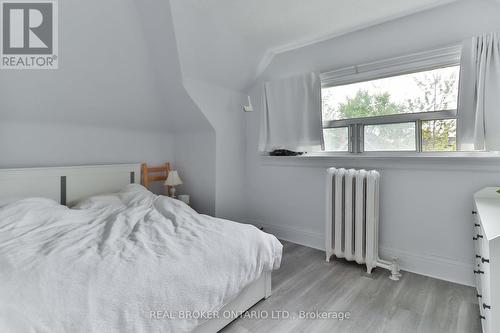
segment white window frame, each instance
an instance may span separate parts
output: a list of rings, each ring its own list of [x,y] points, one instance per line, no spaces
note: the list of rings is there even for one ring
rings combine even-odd
[[[365,64],[352,66],[322,73],[320,76],[323,88],[338,86],[419,72],[454,66],[459,66],[462,52],[462,45],[454,45],[447,47],[403,56]],[[356,118],[328,121],[323,121],[323,129],[348,127],[349,135],[348,153],[364,153],[364,126],[403,123],[415,123],[416,141],[416,150],[410,150],[418,153],[422,153],[422,121],[432,120],[457,119],[457,109],[450,110],[440,110],[424,112],[399,114],[361,118]],[[346,152],[324,151],[328,153],[344,153]]]

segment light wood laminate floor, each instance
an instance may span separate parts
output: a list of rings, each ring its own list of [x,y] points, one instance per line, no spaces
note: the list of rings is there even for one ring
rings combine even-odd
[[[323,252],[284,241],[284,255],[281,268],[273,274],[273,294],[269,299],[259,302],[250,310],[263,311],[270,316],[272,311],[287,311],[290,316],[297,315],[301,311],[349,311],[352,317],[348,320],[322,319],[313,320],[299,319],[271,319],[239,318],[223,330],[224,333],[307,332],[384,332],[420,332],[424,333],[443,332],[460,332],[473,333],[481,331],[478,306],[474,288],[456,284],[406,272],[398,282],[392,281],[388,278],[388,271],[376,268],[371,276],[366,274],[363,266],[340,260],[333,260],[327,263]],[[274,312],[275,317],[280,313]]]

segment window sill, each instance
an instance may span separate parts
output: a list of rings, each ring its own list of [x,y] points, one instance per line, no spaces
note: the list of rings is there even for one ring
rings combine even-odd
[[[431,159],[435,160],[444,159],[498,159],[500,162],[500,152],[366,152],[358,154],[338,152],[314,152],[295,157],[304,158],[320,158],[324,157],[329,158],[365,159]]]
[[[487,171],[500,172],[500,152],[469,152],[427,153],[405,152],[367,152],[359,154],[327,152],[318,152],[297,156],[272,156],[261,154],[261,160],[264,165],[275,166],[331,167],[358,168],[376,168],[385,169],[389,168],[404,169],[430,169]]]

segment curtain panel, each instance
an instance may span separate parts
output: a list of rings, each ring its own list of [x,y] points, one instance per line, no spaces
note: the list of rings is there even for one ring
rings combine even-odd
[[[463,55],[460,93],[461,97],[459,108],[459,126],[460,142],[459,146],[460,150],[473,150],[500,151],[500,39],[498,33],[489,33],[481,36],[473,37],[470,45],[463,50],[470,53]]]
[[[302,152],[315,151],[323,149],[321,98],[321,81],[318,73],[308,73],[297,76],[265,83],[263,89],[263,109],[261,125],[261,132],[259,150],[263,152],[269,152],[276,149],[285,149]]]

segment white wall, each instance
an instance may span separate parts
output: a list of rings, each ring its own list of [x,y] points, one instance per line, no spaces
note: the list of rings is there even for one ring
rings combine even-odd
[[[184,86],[189,95],[207,119],[215,132],[214,140],[215,146],[214,155],[215,169],[215,216],[241,221],[244,216],[244,203],[245,191],[244,187],[245,131],[244,116],[241,105],[246,101],[246,97],[239,91],[245,84],[245,77],[256,70],[258,59],[254,53],[244,53],[248,47],[241,38],[242,31],[229,31],[218,22],[212,22],[208,24],[205,19],[210,15],[203,8],[210,6],[213,10],[218,4],[202,4],[198,2],[175,1],[170,0]],[[200,146],[192,149],[202,150],[205,143],[200,141]],[[213,32],[210,38],[206,38],[207,32]],[[228,55],[232,60],[227,61]]]
[[[374,61],[407,53],[429,49],[461,41],[475,34],[500,29],[498,17],[500,5],[475,2],[461,2],[425,12],[278,55],[251,91],[256,112],[247,115],[247,171],[246,185],[248,192],[247,218],[249,222],[262,224],[282,238],[318,248],[324,248],[324,217],[325,169],[330,166],[380,169],[382,173],[381,204],[381,245],[382,255],[396,255],[401,257],[402,268],[416,272],[466,284],[473,283],[472,269],[473,247],[471,232],[471,208],[472,194],[483,186],[500,184],[500,163],[496,161],[455,159],[449,160],[397,159],[376,160],[363,158],[335,159],[287,159],[258,156],[257,151],[260,117],[260,84],[266,80],[315,70],[324,71],[354,64]]]
[[[183,179],[183,184],[177,188],[177,194],[189,194],[191,197],[191,205],[197,212],[214,216],[215,214],[216,188],[216,181],[215,158],[216,154],[215,149],[215,134],[213,130],[206,132],[195,132],[177,133],[174,137],[173,146],[175,158],[174,167],[179,170],[180,177]]]
[[[243,220],[245,209],[244,203],[245,189],[244,185],[245,179],[245,132],[244,113],[241,106],[245,98],[241,93],[191,78],[185,78],[185,87],[192,98],[210,122],[215,131],[215,175],[216,179],[215,192],[215,212],[217,217],[225,218],[239,221]]]
[[[82,126],[57,123],[29,123],[1,122],[0,127],[0,168],[56,166],[93,164],[134,163],[146,162],[154,164],[161,163],[174,159],[173,150],[173,138],[171,134],[160,132],[130,130],[122,129]]]

